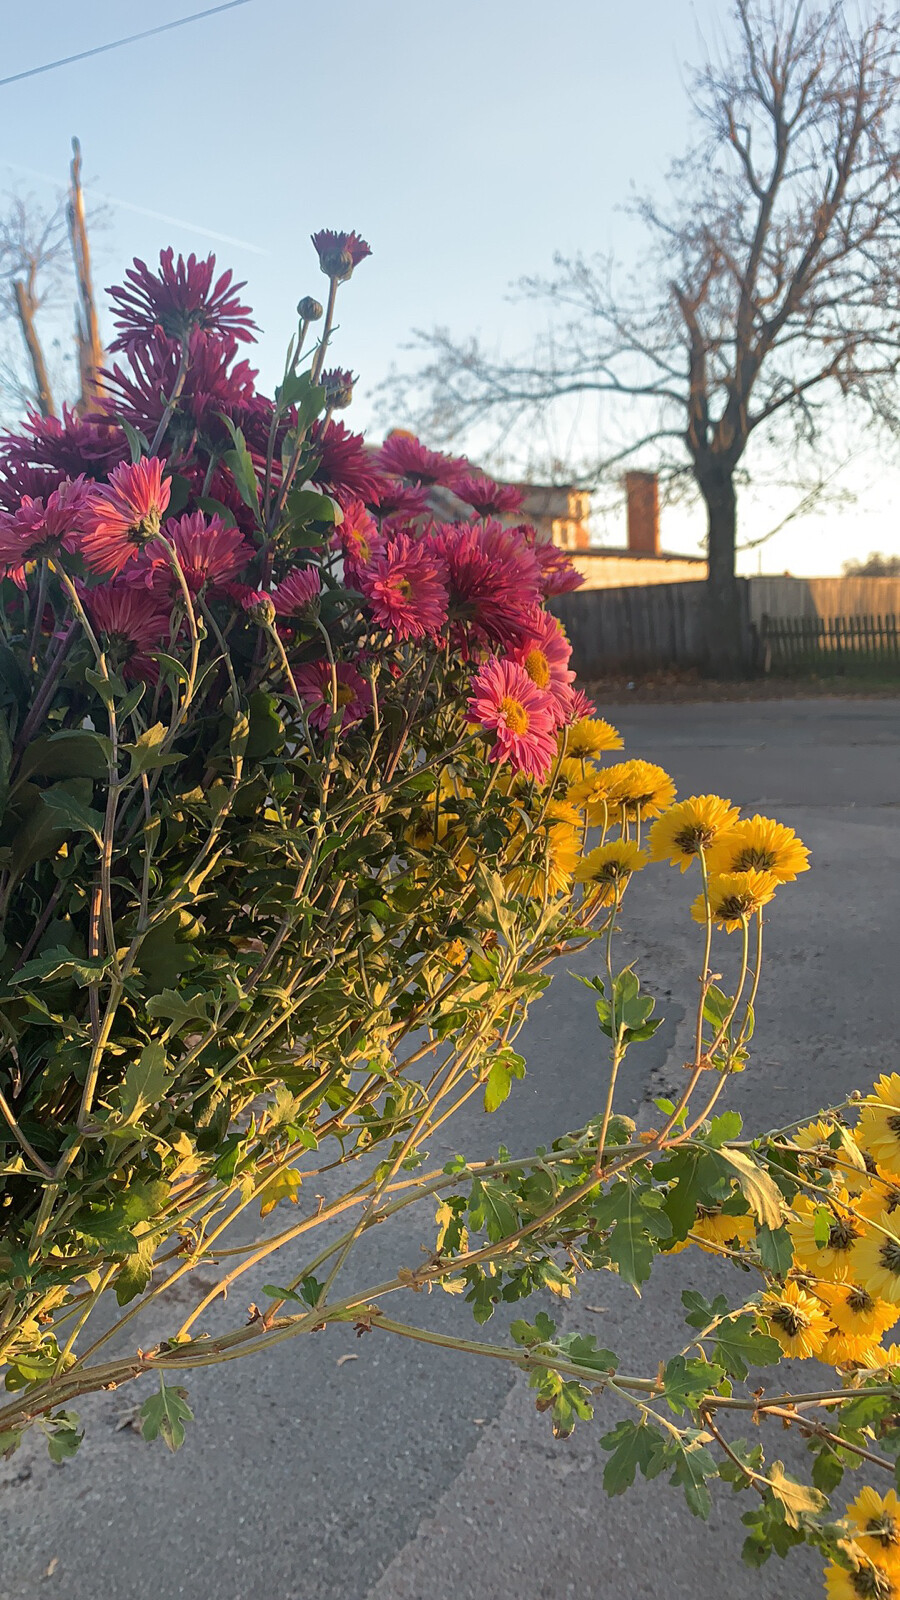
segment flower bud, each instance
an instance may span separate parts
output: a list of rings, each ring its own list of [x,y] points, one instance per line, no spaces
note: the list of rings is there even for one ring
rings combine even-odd
[[[311,296],[307,295],[298,302],[297,313],[300,319],[306,322],[314,322],[320,320],[324,314],[324,309],[321,303]]]
[[[355,379],[351,371],[336,368],[321,373],[319,381],[325,392],[325,406],[337,409],[344,409],[351,404]]]
[[[242,605],[251,620],[262,626],[271,626],[274,622],[276,614],[274,601],[269,593],[262,591],[253,591],[242,598]]]

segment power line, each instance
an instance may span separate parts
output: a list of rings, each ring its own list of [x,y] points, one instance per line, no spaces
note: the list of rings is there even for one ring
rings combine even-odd
[[[62,66],[74,63],[165,32],[204,18],[250,3],[250,0],[226,0],[226,3],[219,4],[185,17],[168,22],[143,31],[0,79],[0,87],[35,76]]]

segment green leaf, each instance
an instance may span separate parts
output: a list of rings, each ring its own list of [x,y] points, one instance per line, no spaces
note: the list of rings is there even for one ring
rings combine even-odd
[[[644,1421],[636,1423],[623,1421],[600,1441],[603,1448],[611,1452],[603,1473],[603,1485],[607,1495],[616,1496],[632,1486],[638,1468],[646,1478],[656,1477],[666,1464],[666,1445],[661,1431]]]
[[[234,511],[219,500],[210,496],[196,496],[195,501],[198,508],[211,516],[218,516],[226,527],[232,527],[237,526]]]
[[[288,374],[281,385],[276,388],[276,403],[282,411],[296,407],[297,417],[297,433],[304,434],[318,415],[324,409],[326,397],[324,387],[314,384],[309,370],[304,372]]]
[[[496,1243],[517,1231],[518,1218],[507,1191],[495,1180],[475,1180],[469,1202],[469,1223],[474,1232],[486,1231],[489,1241]]]
[[[799,1529],[808,1519],[828,1506],[826,1495],[811,1486],[801,1483],[789,1475],[780,1461],[771,1462],[767,1476],[770,1488],[783,1508],[785,1520],[791,1528]]]
[[[186,1401],[186,1392],[183,1388],[166,1385],[161,1379],[159,1393],[151,1396],[141,1407],[140,1416],[141,1433],[145,1440],[152,1441],[160,1437],[171,1452],[178,1451],[184,1440],[186,1422],[193,1420],[193,1413]]]
[[[125,1078],[119,1094],[120,1110],[125,1121],[130,1124],[139,1122],[146,1111],[160,1102],[164,1096],[172,1075],[172,1068],[163,1046],[154,1042],[145,1046],[137,1060],[130,1063],[126,1070]]]
[[[149,1283],[152,1275],[154,1250],[152,1241],[146,1237],[138,1240],[138,1249],[124,1261],[115,1281],[115,1292],[118,1305],[123,1306],[142,1293]]]
[[[135,743],[124,745],[123,750],[130,755],[130,766],[126,781],[131,782],[142,774],[176,763],[183,759],[177,751],[164,752],[162,747],[168,731],[163,722],[158,722],[147,729],[141,734]]]
[[[679,1354],[669,1361],[664,1370],[663,1382],[666,1400],[675,1414],[680,1415],[686,1410],[695,1410],[698,1403],[718,1386],[724,1376],[724,1368],[712,1364],[703,1359],[687,1359]]]
[[[51,982],[66,979],[74,980],[81,987],[97,982],[109,965],[108,960],[76,956],[63,946],[54,946],[39,957],[25,963],[8,981],[13,987],[38,981]]]
[[[774,1230],[764,1224],[757,1229],[756,1242],[763,1266],[775,1277],[784,1278],[792,1265],[793,1257],[793,1243],[787,1227],[782,1226]]]
[[[83,1438],[83,1433],[77,1413],[61,1410],[51,1417],[45,1426],[48,1450],[51,1459],[56,1465],[76,1455]]]
[[[163,1037],[170,1037],[186,1027],[198,1032],[198,1025],[208,1023],[207,1003],[209,996],[202,994],[189,995],[166,987],[161,993],[150,996],[146,1003],[146,1011],[150,1017],[170,1022]]]
[[[278,713],[276,698],[258,689],[249,698],[249,732],[245,754],[248,760],[259,760],[274,753],[282,748],[284,743],[284,725]]]
[[[220,413],[221,419],[227,428],[232,439],[234,448],[224,453],[223,460],[231,472],[242,499],[249,509],[258,515],[259,509],[259,491],[255,468],[242,431],[236,427],[226,413]]]
[[[513,1078],[521,1079],[525,1072],[525,1063],[522,1057],[510,1049],[503,1049],[494,1059],[486,1080],[484,1098],[485,1112],[492,1113],[508,1098]]]
[[[758,1330],[755,1318],[748,1313],[726,1318],[718,1324],[715,1336],[714,1357],[732,1377],[741,1380],[747,1378],[749,1366],[769,1366],[778,1362],[782,1355],[781,1347],[773,1337]]]
[[[43,791],[41,798],[45,807],[53,813],[58,826],[65,832],[84,832],[90,835],[99,848],[102,842],[103,815],[87,805],[76,795],[58,785]]]
[[[735,1110],[729,1110],[713,1119],[705,1141],[715,1149],[719,1149],[724,1143],[738,1138],[742,1130],[743,1123],[741,1115]]]
[[[714,1301],[710,1302],[700,1293],[694,1290],[684,1290],[681,1295],[681,1299],[687,1313],[685,1320],[688,1325],[697,1329],[701,1329],[708,1326],[717,1319],[727,1315],[729,1311],[729,1303],[723,1295],[717,1295]]]
[[[686,1446],[670,1445],[669,1457],[674,1460],[673,1472],[669,1481],[674,1486],[682,1487],[687,1505],[694,1515],[707,1521],[711,1507],[711,1498],[705,1479],[718,1475],[717,1463],[707,1448],[695,1437]]]
[[[31,741],[25,749],[17,773],[17,783],[35,774],[45,777],[84,777],[94,779],[106,779],[111,745],[109,738],[90,730],[73,729],[42,736]]]
[[[116,423],[123,431],[127,440],[132,464],[137,464],[141,459],[143,455],[149,455],[150,449],[149,442],[143,432],[135,428],[123,417],[115,416]]]
[[[769,1175],[765,1172],[744,1152],[724,1147],[719,1154],[737,1173],[740,1186],[749,1204],[761,1223],[776,1231],[781,1224],[784,1210],[783,1200],[777,1187]]]

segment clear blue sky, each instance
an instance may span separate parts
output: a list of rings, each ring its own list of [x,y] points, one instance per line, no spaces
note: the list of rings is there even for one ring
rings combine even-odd
[[[71,134],[83,143],[87,197],[111,200],[111,225],[96,241],[98,281],[115,282],[132,255],[154,258],[162,244],[216,255],[246,278],[264,337],[258,352],[263,381],[273,383],[298,296],[323,289],[308,236],[316,227],[357,228],[375,251],[344,292],[335,359],[361,373],[355,416],[368,420],[368,395],[397,360],[412,327],[444,323],[514,350],[527,347],[535,313],[504,299],[512,279],[549,268],[553,250],[617,250],[633,261],[639,236],[615,207],[636,187],[654,187],[686,136],[685,61],[696,58],[724,15],[726,0],[559,0],[319,0],[250,0],[249,4],[149,40],[0,89],[0,187],[30,190],[47,202],[65,181]],[[43,0],[4,16],[3,76],[200,9],[205,0]],[[767,570],[833,571],[845,555],[900,547],[885,488],[867,489],[867,471],[856,469],[857,506],[794,524],[765,549]],[[669,547],[694,548],[701,519],[672,510],[663,531]],[[790,504],[777,498],[745,506],[746,532],[764,532]],[[604,532],[617,543],[623,530],[614,517]]]

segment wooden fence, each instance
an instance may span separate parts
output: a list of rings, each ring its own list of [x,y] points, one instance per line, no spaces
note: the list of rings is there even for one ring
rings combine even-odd
[[[813,668],[842,671],[881,666],[900,668],[900,616],[892,614],[827,617],[801,616],[791,618],[762,616],[760,628],[760,644],[764,668],[767,672],[795,668]]]
[[[556,598],[551,607],[565,627],[573,648],[572,665],[581,679],[598,678],[609,672],[654,670],[673,666],[696,667],[704,663],[706,648],[704,605],[705,584],[690,581],[612,589],[579,590]],[[750,625],[747,580],[740,580],[743,625],[748,659],[753,657],[753,630]]]

